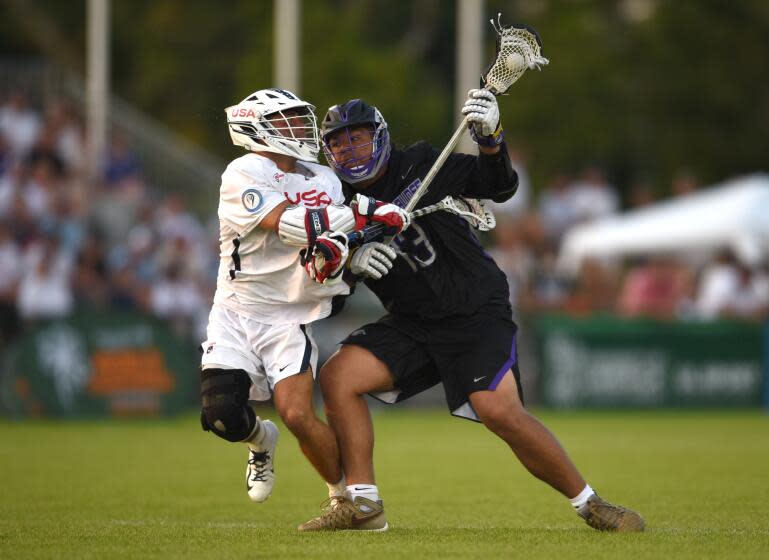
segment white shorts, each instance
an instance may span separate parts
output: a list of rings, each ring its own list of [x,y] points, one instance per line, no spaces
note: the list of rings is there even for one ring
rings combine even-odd
[[[310,325],[297,324],[273,325],[261,323],[227,308],[215,304],[210,312],[207,330],[207,340],[202,343],[202,368],[221,367],[228,369],[242,369],[248,373],[252,381],[250,400],[264,401],[270,398],[276,384],[283,379],[304,372],[310,367],[314,378],[317,367],[318,349],[312,335]]]

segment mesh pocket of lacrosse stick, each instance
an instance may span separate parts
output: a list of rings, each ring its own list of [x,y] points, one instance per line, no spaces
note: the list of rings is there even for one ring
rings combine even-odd
[[[451,211],[463,217],[475,228],[481,231],[491,231],[496,225],[496,221],[493,213],[486,205],[483,200],[462,197],[456,198],[450,197],[454,207]]]
[[[487,208],[483,200],[461,197],[456,197],[448,196],[434,204],[411,212],[412,219],[438,211],[447,211],[463,218],[473,227],[481,231],[491,231],[496,225],[496,220],[491,210]]]
[[[518,80],[527,69],[539,69],[549,63],[549,59],[543,57],[541,53],[542,45],[541,39],[535,30],[525,25],[518,25],[502,26],[500,19],[502,14],[498,14],[497,21],[491,20],[492,25],[497,33],[496,50],[496,56],[494,60],[484,73],[482,77],[483,87],[492,91],[496,95],[504,94],[514,82]]]

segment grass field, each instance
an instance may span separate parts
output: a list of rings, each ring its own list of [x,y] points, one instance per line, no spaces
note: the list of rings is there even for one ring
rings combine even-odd
[[[761,412],[540,412],[539,417],[558,435],[594,488],[610,499],[637,509],[647,518],[648,531],[640,535],[597,534],[581,522],[564,499],[526,473],[506,447],[478,425],[449,417],[444,412],[407,410],[381,412],[376,415],[378,481],[392,530],[386,533],[297,534],[296,525],[315,515],[326,490],[300,453],[296,442],[284,428],[277,454],[277,484],[273,496],[264,504],[250,504],[244,490],[245,449],[201,432],[193,415],[169,421],[145,422],[0,422],[0,558],[449,558],[769,558],[769,416]]]

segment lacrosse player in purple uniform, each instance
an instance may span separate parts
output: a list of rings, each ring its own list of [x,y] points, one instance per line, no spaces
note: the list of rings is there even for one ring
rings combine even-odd
[[[641,531],[645,522],[636,512],[608,503],[593,492],[552,433],[524,408],[516,348],[516,327],[509,302],[507,279],[476,239],[467,220],[453,213],[441,211],[418,217],[392,241],[397,256],[389,273],[380,279],[362,279],[382,302],[388,313],[375,323],[367,324],[351,333],[321,370],[320,379],[328,420],[337,437],[347,485],[347,498],[329,501],[321,515],[299,526],[300,531],[355,529],[386,531],[388,525],[373,475],[373,427],[364,395],[369,394],[389,403],[402,401],[442,382],[450,414],[479,421],[508,444],[526,469],[564,495],[592,528],[614,531]],[[322,142],[327,160],[342,181],[347,200],[362,195],[404,206],[414,179],[422,179],[438,157],[438,151],[423,141],[399,150],[391,144],[386,121],[376,108],[356,99],[329,108],[321,126]],[[479,155],[451,154],[415,209],[434,204],[448,195],[504,202],[514,195],[518,181],[506,151],[496,98],[487,90],[471,90],[462,111],[468,118],[470,133],[479,146]]]

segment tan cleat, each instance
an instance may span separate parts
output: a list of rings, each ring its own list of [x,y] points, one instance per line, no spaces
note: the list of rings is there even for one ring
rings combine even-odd
[[[321,515],[304,523],[297,528],[301,532],[347,530],[383,532],[388,530],[388,525],[381,501],[375,501],[359,496],[352,501],[344,497],[332,497],[320,504],[323,511]]]
[[[584,518],[587,524],[594,529],[602,531],[625,532],[640,532],[644,531],[645,523],[642,517],[634,511],[623,507],[614,505],[604,500],[595,493],[588,499],[587,506],[587,513]]]

